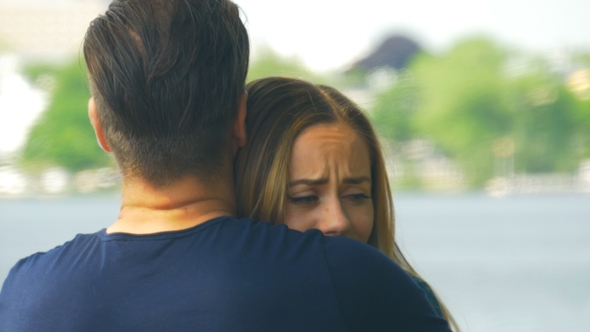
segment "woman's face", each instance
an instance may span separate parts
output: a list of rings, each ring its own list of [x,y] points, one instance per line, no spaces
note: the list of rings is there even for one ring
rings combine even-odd
[[[317,124],[306,129],[294,140],[290,163],[289,185],[286,209],[285,224],[290,228],[302,231],[312,228],[318,229],[327,235],[347,236],[364,242],[368,241],[374,222],[374,213],[371,192],[371,165],[367,144],[347,125],[339,123],[335,124]]]

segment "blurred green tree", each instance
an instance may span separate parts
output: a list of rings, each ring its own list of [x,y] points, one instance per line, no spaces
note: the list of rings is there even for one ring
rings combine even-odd
[[[575,120],[579,127],[576,133],[576,147],[582,158],[590,158],[590,52],[579,52],[573,54],[574,66],[578,68],[568,77],[568,88],[575,96],[577,101],[574,114]]]
[[[581,158],[588,153],[587,149],[590,114],[587,103],[574,96],[565,86],[562,75],[553,72],[547,62],[539,58],[527,59],[525,68],[513,73],[508,64],[520,55],[502,48],[490,40],[479,38],[457,43],[448,53],[438,56],[421,53],[412,61],[408,70],[400,74],[398,82],[386,91],[378,95],[372,114],[377,130],[388,138],[401,142],[422,137],[428,138],[446,155],[458,162],[464,171],[469,186],[480,187],[489,179],[495,175],[497,158],[507,158],[506,152],[514,159],[515,169],[519,173],[568,172],[575,170]],[[503,152],[493,149],[498,143],[507,141],[515,147]]]
[[[51,95],[48,108],[41,116],[30,132],[21,155],[21,160],[24,166],[31,171],[38,171],[48,167],[60,166],[70,171],[76,171],[106,166],[112,163],[110,157],[98,145],[87,114],[87,104],[90,97],[86,76],[85,66],[82,61],[75,61],[65,66],[61,67],[42,65],[29,66],[26,70],[26,75],[34,81],[45,83],[49,81]]]
[[[525,173],[571,172],[575,170],[579,163],[580,156],[575,147],[577,133],[581,127],[575,120],[575,112],[579,102],[567,89],[559,76],[550,71],[547,64],[540,61],[537,67],[527,73],[508,82],[510,88],[509,92],[512,99],[512,106],[514,110],[513,125],[511,134],[515,143],[515,168],[518,173]]]
[[[417,135],[413,122],[414,117],[419,105],[420,97],[412,73],[408,71],[403,71],[398,75],[397,82],[393,87],[378,94],[375,99],[375,104],[372,108],[370,114],[377,132],[384,138],[392,140],[396,142],[406,142],[416,137]]]
[[[464,170],[469,184],[473,186],[481,186],[494,171],[492,146],[495,139],[506,135],[510,132],[511,122],[511,110],[504,97],[505,81],[502,76],[502,68],[506,54],[490,41],[477,39],[457,44],[448,54],[441,56],[422,54],[417,57],[409,68],[413,77],[412,98],[402,92],[409,88],[394,86],[394,93],[398,93],[415,101],[412,107],[411,118],[404,119],[415,135],[429,138],[447,155],[459,162]]]

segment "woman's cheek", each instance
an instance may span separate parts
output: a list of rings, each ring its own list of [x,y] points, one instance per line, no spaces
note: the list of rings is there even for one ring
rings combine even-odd
[[[374,226],[374,212],[372,204],[367,204],[360,207],[355,211],[355,215],[354,221],[352,226],[355,230],[355,232],[361,241],[368,242],[371,232]]]

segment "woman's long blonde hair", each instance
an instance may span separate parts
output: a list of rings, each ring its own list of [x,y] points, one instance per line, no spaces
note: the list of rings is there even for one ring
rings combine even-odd
[[[247,86],[248,97],[246,122],[248,139],[246,144],[238,153],[235,163],[235,170],[238,216],[269,221],[279,224],[284,220],[286,198],[288,193],[289,165],[292,147],[295,139],[306,127],[322,123],[344,123],[353,129],[367,143],[371,160],[372,195],[374,210],[374,225],[368,243],[384,253],[411,275],[422,279],[405,258],[395,242],[395,235],[393,202],[381,147],[370,122],[357,105],[335,89],[324,85],[315,85],[301,80],[281,77],[270,77],[251,82]],[[437,298],[444,316],[455,330],[459,330],[452,316],[441,300]]]

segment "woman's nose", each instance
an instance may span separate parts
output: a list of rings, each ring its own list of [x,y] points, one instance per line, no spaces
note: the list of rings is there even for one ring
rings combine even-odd
[[[339,200],[336,199],[329,202],[322,207],[324,209],[322,224],[321,230],[324,234],[334,236],[340,236],[344,235],[349,230],[350,226],[350,222]]]

